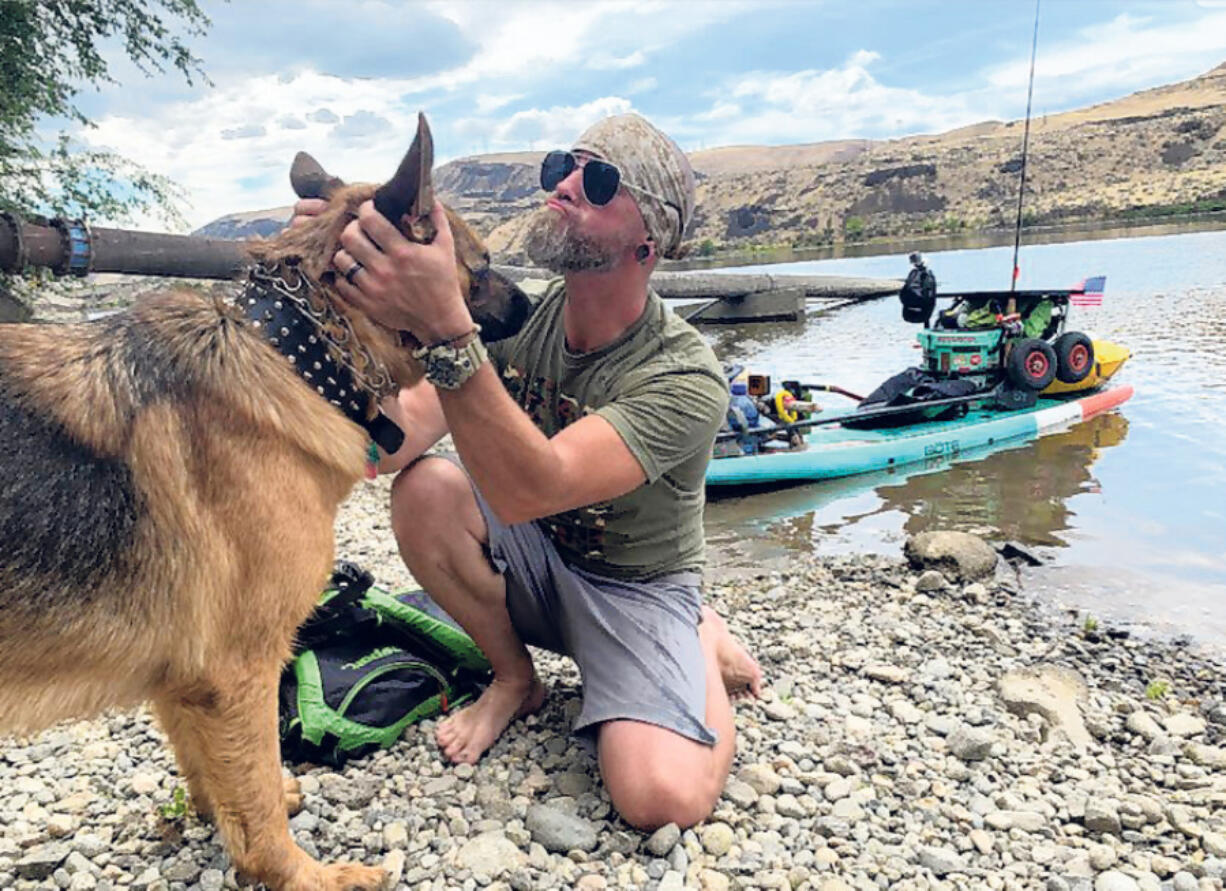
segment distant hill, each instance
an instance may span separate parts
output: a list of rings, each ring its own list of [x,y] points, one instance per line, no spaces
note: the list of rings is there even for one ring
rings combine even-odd
[[[243,239],[256,236],[267,237],[280,231],[287,222],[292,212],[292,205],[265,210],[230,214],[217,219],[196,230],[191,234],[206,237],[232,239]]]
[[[849,240],[1011,227],[1018,188],[1023,121],[986,121],[945,133],[890,140],[844,140],[794,146],[735,146],[703,150],[689,155],[698,177],[698,205],[689,237],[700,253],[751,246],[814,245]],[[1025,212],[1027,226],[1184,215],[1200,211],[1226,210],[1226,68],[1226,63],[1196,78],[1081,109],[1032,120]],[[538,151],[459,158],[436,169],[437,193],[483,232],[492,251],[506,262],[522,261],[521,238],[527,212],[539,205]],[[198,232],[230,238],[275,231],[289,214],[288,208],[223,217]]]

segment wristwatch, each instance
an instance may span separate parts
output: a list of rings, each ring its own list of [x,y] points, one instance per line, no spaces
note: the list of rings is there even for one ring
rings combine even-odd
[[[458,390],[479,368],[488,358],[488,354],[479,336],[480,326],[475,326],[473,330],[459,337],[420,347],[412,352],[412,356],[423,365],[426,380],[437,387],[448,390]]]

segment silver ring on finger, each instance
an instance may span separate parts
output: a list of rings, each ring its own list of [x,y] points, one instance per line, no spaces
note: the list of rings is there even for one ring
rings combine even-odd
[[[357,261],[352,265],[344,275],[344,278],[352,285],[358,273],[364,269],[363,264]]]

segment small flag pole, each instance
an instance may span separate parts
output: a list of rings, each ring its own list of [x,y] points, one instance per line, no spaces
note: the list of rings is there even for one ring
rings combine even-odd
[[[1020,246],[1020,238],[1022,222],[1022,211],[1025,183],[1032,101],[1040,1],[1036,0],[1030,71],[1022,153],[1020,178],[1015,227],[1015,237],[1013,257],[1013,271],[1010,287],[1010,298],[1007,312],[1012,315],[1016,310],[1016,301],[1012,295],[1015,291],[1019,272],[1018,258]]]

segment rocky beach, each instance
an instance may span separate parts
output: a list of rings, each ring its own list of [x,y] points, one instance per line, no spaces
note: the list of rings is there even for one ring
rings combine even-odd
[[[1010,566],[977,538],[956,535],[911,541],[908,556],[811,559],[787,573],[740,573],[709,583],[709,600],[761,660],[767,683],[762,699],[737,706],[738,750],[732,776],[712,818],[687,831],[670,825],[646,836],[619,822],[599,782],[594,759],[567,731],[579,704],[579,678],[570,661],[541,652],[538,664],[551,693],[543,710],[511,728],[477,766],[449,766],[440,759],[430,722],[409,729],[397,746],[337,770],[295,765],[305,804],[290,822],[296,839],[314,855],[385,865],[397,887],[418,889],[681,888],[867,889],[871,888],[1220,889],[1226,876],[1226,697],[1221,664],[1186,641],[1142,639],[1027,598]],[[242,886],[211,827],[184,806],[172,757],[147,711],[58,726],[32,739],[0,741],[0,888],[215,890]],[[395,550],[386,514],[387,481],[358,486],[337,519],[338,555],[370,568],[380,585],[394,589],[412,583]]]

